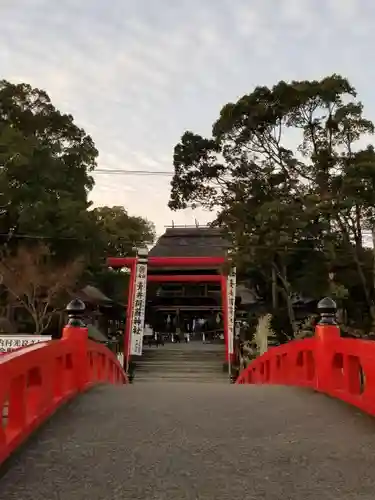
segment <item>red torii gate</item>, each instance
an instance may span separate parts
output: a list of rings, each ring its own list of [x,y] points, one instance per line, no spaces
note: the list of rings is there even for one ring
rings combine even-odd
[[[231,362],[233,354],[234,307],[235,302],[235,290],[228,290],[228,277],[223,273],[215,275],[147,275],[147,282],[217,282],[221,284],[222,310],[225,342],[226,360]],[[114,268],[121,268],[125,267],[130,269],[130,280],[128,294],[127,314],[125,330],[124,345],[124,357],[128,360],[130,353],[132,324],[135,299],[135,293],[136,266],[140,259],[140,255],[136,257],[112,257],[107,259],[107,266]],[[156,268],[204,268],[220,267],[228,261],[225,257],[149,257],[144,259],[147,267]]]

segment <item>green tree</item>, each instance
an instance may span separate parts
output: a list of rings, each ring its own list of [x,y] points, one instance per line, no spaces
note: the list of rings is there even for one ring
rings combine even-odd
[[[155,236],[155,229],[152,223],[138,217],[129,216],[123,207],[104,207],[91,210],[88,195],[95,183],[90,173],[95,169],[98,154],[92,139],[85,131],[76,125],[72,116],[61,112],[55,108],[46,92],[26,84],[13,84],[4,80],[0,84],[0,240],[3,259],[16,258],[20,249],[27,248],[33,251],[35,240],[42,240],[49,253],[49,259],[58,270],[77,259],[84,260],[86,269],[85,278],[93,282],[115,299],[120,297],[127,285],[127,275],[110,271],[105,266],[106,257],[113,255],[131,255],[135,246],[152,243]]]
[[[291,295],[305,287],[314,296],[329,285],[328,275],[343,253],[349,254],[355,266],[368,309],[375,321],[374,296],[374,283],[366,277],[362,232],[366,226],[374,227],[375,192],[374,187],[375,165],[372,147],[360,151],[359,141],[375,131],[373,124],[363,116],[363,106],[356,98],[356,91],[344,77],[333,75],[318,81],[295,81],[288,83],[281,81],[272,88],[258,87],[251,93],[223,107],[213,129],[212,137],[207,139],[186,131],[174,152],[175,174],[172,181],[170,208],[175,210],[199,205],[218,210],[217,223],[226,228],[236,250],[238,259],[262,268],[270,277],[272,268],[289,308]],[[300,272],[309,267],[315,266],[309,277],[320,276],[308,285]]]
[[[127,212],[124,207],[119,206],[109,207],[105,206],[96,208],[89,212],[95,223],[96,233],[94,237],[95,245],[92,246],[91,264],[89,278],[91,282],[100,288],[105,293],[117,302],[123,302],[125,299],[124,294],[127,290],[129,278],[127,274],[120,271],[107,269],[106,260],[108,257],[125,256],[135,256],[136,248],[152,244],[155,239],[155,227],[153,223],[141,217],[134,216],[130,216]]]
[[[90,173],[96,166],[97,151],[91,138],[75,124],[71,115],[62,113],[54,107],[46,93],[27,84],[13,84],[4,80],[0,84],[0,231],[3,242],[15,240],[15,234],[44,235],[51,241],[57,251],[77,252],[87,238],[85,231],[90,227],[86,212],[89,205],[87,196],[94,183]]]
[[[134,255],[136,247],[152,244],[155,239],[155,227],[153,223],[141,217],[129,215],[124,207],[120,206],[109,207],[105,206],[96,208],[92,212],[105,256],[121,256]]]

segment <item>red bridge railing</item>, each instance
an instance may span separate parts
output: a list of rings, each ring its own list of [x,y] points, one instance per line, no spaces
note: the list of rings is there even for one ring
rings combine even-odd
[[[70,318],[68,325],[64,328],[62,339],[32,345],[0,356],[0,464],[5,461],[17,447],[28,438],[31,433],[63,404],[73,397],[95,385],[103,383],[120,384],[128,383],[127,377],[116,357],[108,348],[88,339],[88,330],[78,317],[84,310],[84,305],[79,301],[72,301],[68,307]]]
[[[322,317],[315,331],[315,337],[310,339],[292,341],[279,347],[270,348],[268,352],[251,362],[247,368],[243,370],[237,379],[236,384],[272,384],[308,387],[342,400],[353,405],[370,414],[375,416],[375,342],[365,340],[341,338],[339,327],[335,324],[336,304],[330,299],[326,298],[319,303],[318,307]]]

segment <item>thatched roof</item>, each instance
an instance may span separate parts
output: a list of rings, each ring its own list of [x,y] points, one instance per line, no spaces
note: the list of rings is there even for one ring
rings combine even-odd
[[[0,333],[7,333],[11,334],[13,333],[17,333],[17,326],[7,318],[5,317],[0,317]]]
[[[229,242],[225,239],[221,230],[217,228],[197,227],[199,228],[168,228],[151,250],[149,255],[155,257],[220,257],[225,255],[226,251],[229,247]]]
[[[91,324],[87,324],[88,330],[88,336],[90,340],[93,340],[99,342],[106,342],[109,340],[108,337],[95,326]]]
[[[113,301],[108,297],[102,293],[99,289],[91,285],[87,285],[80,291],[75,293],[73,297],[78,297],[86,303],[101,305],[104,304],[112,304]]]

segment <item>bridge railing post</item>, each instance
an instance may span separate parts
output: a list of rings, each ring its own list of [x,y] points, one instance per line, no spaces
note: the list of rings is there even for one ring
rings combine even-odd
[[[62,338],[73,344],[74,359],[72,359],[74,376],[77,382],[79,388],[83,388],[87,384],[89,376],[88,343],[88,328],[84,321],[85,305],[80,299],[74,299],[67,305],[66,310],[68,317],[68,321],[63,330]]]
[[[324,297],[318,304],[318,311],[320,315],[320,319],[315,329],[316,347],[315,357],[316,375],[316,389],[320,390],[329,389],[332,376],[332,365],[334,354],[334,346],[337,340],[340,336],[340,329],[336,321],[337,305],[330,297]]]

